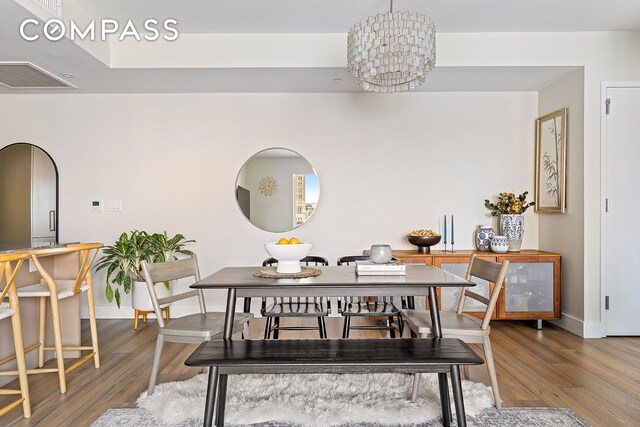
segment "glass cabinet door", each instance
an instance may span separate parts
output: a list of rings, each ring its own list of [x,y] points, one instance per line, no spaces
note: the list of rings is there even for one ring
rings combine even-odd
[[[555,290],[554,286],[556,273],[559,268],[554,260],[548,260],[540,259],[538,263],[527,259],[510,258],[510,262],[506,275],[504,291],[504,315],[508,318],[510,313],[517,317],[521,317],[530,313],[532,317],[537,317],[532,313],[553,313],[555,308]]]
[[[462,278],[466,277],[469,259],[442,259],[438,260],[437,265],[443,270]],[[440,302],[442,311],[456,311],[462,288],[440,288]],[[472,278],[472,281],[477,285],[470,290],[489,299],[492,287],[491,283],[482,279]],[[464,307],[463,311],[472,314],[484,314],[486,310],[486,305],[474,299],[467,298]],[[495,258],[484,258],[495,262]]]

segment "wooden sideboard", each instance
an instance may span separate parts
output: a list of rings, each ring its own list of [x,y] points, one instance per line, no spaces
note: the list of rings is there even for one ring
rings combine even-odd
[[[457,250],[453,253],[433,250],[430,254],[418,253],[414,250],[393,250],[393,256],[405,263],[423,263],[436,266],[459,276],[464,277],[471,254],[477,254],[480,258],[500,262],[505,259],[510,261],[504,287],[501,291],[492,319],[501,320],[555,320],[561,318],[561,255],[537,250],[525,250],[501,254],[468,250]],[[460,289],[440,290],[439,301],[443,310],[456,310]],[[472,315],[481,316],[484,312],[484,305],[468,299],[464,311]],[[476,292],[488,296],[494,284],[477,280]]]

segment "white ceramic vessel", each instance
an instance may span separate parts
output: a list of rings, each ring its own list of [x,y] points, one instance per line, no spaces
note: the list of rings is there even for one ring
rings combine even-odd
[[[495,235],[495,232],[491,226],[485,225],[480,225],[476,232],[476,245],[479,251],[491,251],[491,241]]]
[[[392,258],[392,250],[390,245],[382,244],[376,244],[371,246],[370,251],[370,260],[374,263],[378,264],[382,264],[389,263]]]
[[[268,242],[264,244],[265,249],[270,256],[278,261],[277,270],[278,273],[297,273],[301,272],[300,260],[306,257],[312,251],[313,244],[309,243],[295,244],[277,244],[277,242]]]
[[[491,250],[496,253],[506,253],[509,249],[509,242],[506,236],[494,236],[491,241]]]

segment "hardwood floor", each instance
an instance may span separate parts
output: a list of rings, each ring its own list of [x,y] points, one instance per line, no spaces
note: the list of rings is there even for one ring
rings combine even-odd
[[[493,322],[491,335],[501,395],[505,406],[552,407],[568,407],[594,426],[640,426],[640,338],[613,338],[585,340],[546,323],[540,332],[525,322]],[[68,390],[65,396],[60,394],[55,373],[29,376],[33,414],[30,420],[23,420],[21,407],[0,418],[0,426],[88,426],[108,408],[135,407],[137,396],[146,390],[156,337],[155,320],[151,320],[134,333],[131,320],[99,320],[99,332],[102,367],[97,371],[89,362],[67,376]],[[197,370],[184,366],[183,362],[195,347],[187,345],[167,343],[164,350],[160,382],[188,379],[196,374]],[[329,337],[339,337],[341,332],[341,318],[330,318],[327,325]],[[489,384],[485,366],[470,368],[470,378]],[[317,332],[312,331],[282,332],[281,338],[317,338]],[[252,337],[262,337],[264,322],[260,318],[251,323]],[[352,331],[352,338],[382,336],[382,331]],[[83,321],[83,337],[89,337],[88,323]],[[0,404],[5,401],[6,397],[0,395]]]

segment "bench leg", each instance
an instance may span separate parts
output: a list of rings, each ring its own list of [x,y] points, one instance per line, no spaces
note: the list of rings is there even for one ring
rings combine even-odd
[[[452,416],[450,402],[449,398],[448,383],[447,373],[438,373],[439,390],[440,394],[441,406],[442,410],[443,426],[448,427],[451,425]]]
[[[279,317],[275,317],[274,320],[273,340],[274,339],[279,339],[279,335],[280,319]]]
[[[227,374],[219,375],[218,400],[217,414],[216,427],[224,427],[224,419],[226,399],[227,385]]]
[[[326,336],[324,334],[323,322],[323,318],[322,317],[318,317],[317,319],[319,335],[320,339],[326,338]]]
[[[456,411],[457,425],[460,427],[466,427],[466,417],[463,398],[462,391],[462,386],[461,382],[459,366],[457,365],[452,365],[450,371],[451,369],[451,377],[453,397],[454,402]]]
[[[204,424],[203,422],[204,427],[211,427],[213,424],[214,415],[215,411],[216,395],[216,391],[218,379],[218,367],[213,367],[213,366],[209,368],[207,391],[205,405]]]

